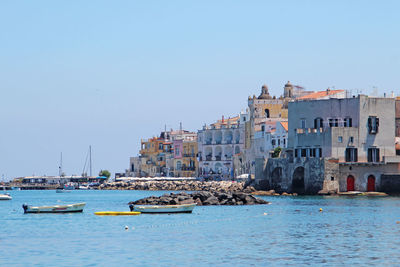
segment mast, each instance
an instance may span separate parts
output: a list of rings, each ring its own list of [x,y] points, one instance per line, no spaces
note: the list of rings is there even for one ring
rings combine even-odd
[[[62,175],[62,151],[61,154],[60,158],[59,173],[60,178]]]
[[[89,147],[89,157],[90,171],[90,176],[92,176],[92,163],[91,148],[91,144]]]

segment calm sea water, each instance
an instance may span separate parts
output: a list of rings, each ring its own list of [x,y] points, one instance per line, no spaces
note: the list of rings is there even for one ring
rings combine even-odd
[[[273,204],[254,206],[218,206],[196,207],[193,214],[123,216],[95,216],[92,212],[108,210],[128,211],[127,202],[151,195],[160,195],[166,192],[132,191],[76,191],[61,194],[54,191],[10,191],[13,201],[0,201],[0,266],[219,266],[316,265],[332,266],[351,265],[400,265],[400,223],[400,198],[295,197],[263,197]],[[78,202],[86,202],[86,208],[82,214],[23,214],[22,204],[46,205]]]

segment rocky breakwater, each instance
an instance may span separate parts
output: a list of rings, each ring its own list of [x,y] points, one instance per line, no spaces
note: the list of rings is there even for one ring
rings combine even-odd
[[[251,186],[245,187],[245,182],[219,181],[211,181],[207,182],[203,181],[119,181],[117,182],[111,182],[103,184],[98,189],[105,190],[147,190],[156,191],[160,190],[171,191],[203,191],[220,192],[224,193],[229,192],[239,192],[250,193],[256,190]]]
[[[270,203],[260,198],[254,197],[253,195],[241,192],[229,192],[225,193],[221,192],[217,192],[201,191],[202,192],[187,193],[183,192],[179,193],[167,193],[159,197],[153,196],[133,201],[128,204],[139,205],[169,205],[188,204],[195,203],[199,206],[216,205],[245,205],[266,204]]]

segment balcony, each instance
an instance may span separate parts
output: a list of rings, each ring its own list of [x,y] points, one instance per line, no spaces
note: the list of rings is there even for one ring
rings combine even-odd
[[[216,159],[216,161],[221,161],[221,155],[219,155],[215,157]]]
[[[206,161],[211,161],[212,159],[212,155],[207,155],[206,157]]]

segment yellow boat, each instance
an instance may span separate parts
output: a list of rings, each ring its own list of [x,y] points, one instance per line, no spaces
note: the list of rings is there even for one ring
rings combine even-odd
[[[130,211],[125,212],[123,211],[99,211],[101,212],[96,212],[93,214],[98,215],[107,215],[111,216],[128,215],[140,215],[141,213],[142,212]]]

